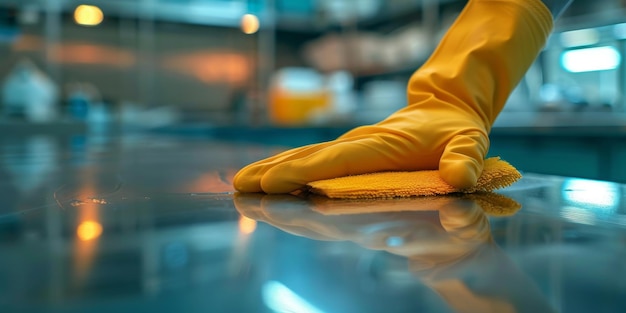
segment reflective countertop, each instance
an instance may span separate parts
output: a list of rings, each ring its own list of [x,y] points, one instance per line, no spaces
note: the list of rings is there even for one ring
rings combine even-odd
[[[236,194],[230,183],[235,171],[245,164],[280,151],[281,147],[166,136],[130,135],[119,137],[85,135],[63,136],[11,136],[5,134],[0,137],[0,313],[9,312],[475,312],[626,312],[626,190],[623,184],[526,173],[521,181],[497,193],[383,200],[333,200],[316,196]]]

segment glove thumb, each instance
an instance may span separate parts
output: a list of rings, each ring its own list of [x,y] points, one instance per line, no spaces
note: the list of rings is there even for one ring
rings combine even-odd
[[[484,159],[488,150],[489,142],[487,135],[478,131],[457,135],[450,140],[443,152],[439,164],[439,172],[442,179],[452,186],[461,189],[466,189],[475,186],[483,170],[484,163]]]

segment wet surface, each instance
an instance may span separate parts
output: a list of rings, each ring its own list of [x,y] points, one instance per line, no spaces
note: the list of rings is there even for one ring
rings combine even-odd
[[[393,200],[345,201],[313,196],[235,194],[229,182],[238,167],[281,150],[277,147],[258,146],[166,137],[132,136],[113,138],[92,136],[56,137],[0,137],[0,312],[424,312],[626,312],[626,190],[623,185],[598,181],[528,174],[519,183],[496,194],[486,194]]]

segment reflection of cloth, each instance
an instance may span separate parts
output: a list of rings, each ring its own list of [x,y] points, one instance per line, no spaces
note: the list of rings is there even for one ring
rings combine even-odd
[[[367,213],[395,212],[423,210],[430,211],[436,211],[450,206],[450,202],[472,201],[476,202],[486,214],[493,216],[506,216],[511,215],[521,208],[521,205],[514,200],[505,196],[499,194],[488,192],[480,192],[472,194],[462,194],[442,196],[436,196],[392,199],[388,201],[379,199],[331,199],[324,197],[311,196],[307,199],[314,204],[312,209],[326,215],[362,214]],[[381,205],[382,200],[385,205]]]
[[[461,190],[454,187],[445,182],[437,170],[427,170],[407,172],[383,172],[350,176],[312,182],[308,184],[313,193],[325,195],[331,198],[381,198],[438,195],[460,192],[470,193],[478,191],[491,191],[508,186],[521,178],[521,174],[510,164],[495,157],[485,160],[483,171],[475,186],[469,189]]]
[[[488,219],[484,207],[498,215],[512,214],[521,207],[514,200],[490,193],[383,200],[362,199],[356,200],[335,200],[317,196],[304,198],[288,195],[273,195],[237,193],[234,198],[235,205],[242,215],[265,222],[293,234],[320,240],[348,240],[372,250],[383,250],[409,259],[409,269],[427,285],[439,293],[450,306],[459,312],[552,312],[530,279],[526,278],[495,245],[492,238]]]

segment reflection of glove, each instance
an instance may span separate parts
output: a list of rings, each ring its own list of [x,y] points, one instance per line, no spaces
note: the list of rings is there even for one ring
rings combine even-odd
[[[395,254],[415,257],[416,254],[428,254],[427,258],[434,259],[433,254],[444,255],[446,259],[459,259],[480,245],[491,242],[489,224],[486,215],[494,212],[498,215],[513,214],[520,208],[520,204],[508,197],[491,193],[477,193],[469,195],[425,197],[385,200],[362,199],[356,200],[338,200],[315,196],[304,198],[291,195],[267,195],[252,193],[236,193],[233,200],[236,208],[243,216],[268,223],[289,233],[319,240],[349,240],[374,250],[386,250]],[[388,246],[386,238],[391,236],[404,237],[403,245]]]
[[[520,80],[543,46],[552,26],[552,16],[540,0],[471,0],[428,61],[411,78],[408,85],[408,106],[378,124],[356,128],[334,141],[294,149],[248,166],[240,171],[235,178],[235,189],[246,192],[286,193],[296,190],[313,181],[357,174],[394,170],[409,171],[439,169],[441,177],[452,186],[465,189],[475,184],[483,168],[483,160],[489,147],[488,132],[512,90]]]
[[[244,216],[266,222],[286,232],[318,240],[335,241],[351,241],[371,250],[382,250],[408,258],[410,270],[428,286],[440,294],[451,307],[459,312],[552,312],[532,281],[512,265],[506,255],[494,245],[487,216],[492,212],[498,215],[511,214],[519,208],[519,204],[513,200],[504,196],[490,193],[476,193],[471,195],[427,197],[386,200],[361,199],[357,200],[338,200],[315,196],[304,198],[288,195],[268,195],[248,193],[235,193],[234,203],[238,211]],[[390,238],[396,239],[390,244]]]
[[[435,291],[457,312],[553,312],[532,281],[516,268],[504,253],[494,244],[487,215],[494,214],[498,216],[512,214],[521,206],[509,197],[491,193],[478,193],[466,195],[410,198],[387,200],[362,199],[354,200],[339,200],[315,196],[304,198],[288,195],[268,195],[249,193],[235,193],[234,203],[238,211],[244,216],[265,222],[292,234],[325,241],[351,241],[371,250],[382,250],[408,258],[410,270],[424,283]],[[391,245],[389,238],[395,239]]]

